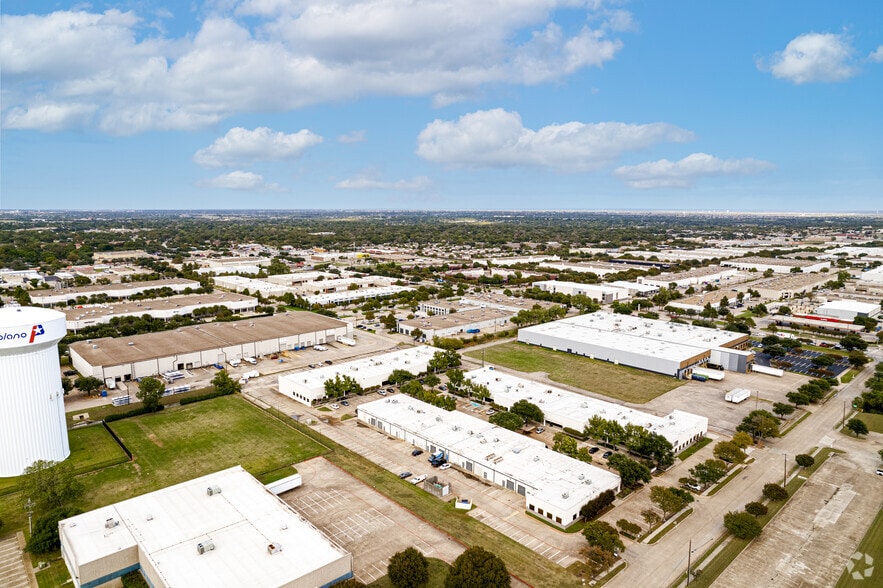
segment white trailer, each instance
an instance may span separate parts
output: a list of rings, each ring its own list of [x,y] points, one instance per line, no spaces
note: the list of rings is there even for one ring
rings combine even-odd
[[[784,370],[777,368],[755,364],[752,364],[752,372],[775,376],[776,377],[782,377],[784,374]]]
[[[336,339],[337,342],[344,344],[348,346],[354,346],[356,345],[356,341],[354,339],[347,337],[342,336],[338,335]]]
[[[733,403],[740,403],[750,398],[751,394],[750,390],[741,388],[737,388],[730,391],[725,394],[725,401]]]
[[[720,381],[724,379],[725,375],[722,371],[706,368],[693,368],[693,374],[698,375],[704,376],[708,379],[716,381]]]

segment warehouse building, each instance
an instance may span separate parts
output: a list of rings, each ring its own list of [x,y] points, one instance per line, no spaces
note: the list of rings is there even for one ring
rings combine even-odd
[[[172,371],[198,368],[245,357],[259,357],[288,350],[336,341],[337,336],[352,337],[352,325],[343,321],[308,312],[288,312],[270,316],[232,322],[216,322],[179,328],[173,331],[158,332],[119,338],[104,338],[77,342],[69,346],[72,366],[83,376],[95,376],[104,381],[125,381]]]
[[[621,364],[679,378],[689,378],[696,367],[703,367],[711,363],[733,371],[749,372],[754,356],[748,348],[749,335],[745,334],[605,312],[596,312],[520,329],[517,341],[614,363]]]
[[[534,404],[543,411],[546,424],[561,428],[565,427],[581,431],[588,425],[590,419],[595,416],[615,421],[624,426],[628,424],[637,425],[664,437],[672,444],[674,453],[678,453],[705,436],[708,429],[708,418],[677,410],[668,415],[661,417],[610,402],[507,374],[488,366],[468,372],[466,378],[487,387],[491,394],[494,403],[509,409],[518,401],[525,400]]]
[[[688,270],[683,272],[662,274],[655,276],[638,276],[637,281],[642,284],[652,285],[661,288],[668,288],[673,284],[678,288],[687,288],[691,286],[699,286],[707,284],[735,283],[741,281],[738,276],[738,271],[734,269],[726,269],[716,266],[709,266]]]
[[[453,313],[412,319],[400,321],[397,326],[397,332],[413,337],[418,328],[422,339],[431,340],[435,337],[449,337],[470,336],[486,329],[494,332],[498,329],[505,330],[511,326],[511,319],[518,311],[502,310],[495,308],[474,308]]]
[[[248,291],[250,295],[259,293],[266,297],[283,295],[291,290],[290,288],[263,280],[248,278],[236,275],[229,275],[227,276],[218,276],[214,278],[214,282],[217,287],[223,288],[235,292],[243,292]]]
[[[476,477],[525,497],[525,508],[564,529],[577,520],[582,506],[606,490],[619,491],[620,476],[548,449],[542,442],[457,411],[447,411],[404,395],[359,405],[356,416],[363,423],[430,453],[442,452],[450,464]]]
[[[778,275],[749,285],[764,299],[771,300],[787,300],[801,297],[819,288],[823,287],[825,283],[837,278],[827,273],[796,273],[792,274]]]
[[[219,292],[209,294],[189,295],[152,299],[135,302],[128,302],[77,306],[64,309],[68,330],[75,332],[89,326],[109,323],[113,318],[148,315],[154,318],[168,320],[177,316],[192,315],[195,310],[221,306],[228,308],[234,313],[254,311],[257,306],[257,299],[248,296]]]
[[[792,273],[793,268],[799,268],[800,272],[807,273],[818,272],[825,268],[830,268],[830,262],[810,260],[784,258],[786,259],[759,257],[748,257],[729,260],[720,262],[722,266],[733,267],[745,271],[751,271],[764,272],[771,270],[777,274],[785,274]]]
[[[87,298],[104,295],[110,298],[119,298],[123,299],[152,290],[168,288],[177,293],[183,293],[188,289],[195,290],[201,287],[200,283],[192,280],[174,278],[159,280],[87,286],[75,288],[65,288],[54,290],[36,290],[29,293],[33,305],[49,306],[70,301],[75,301],[81,297]]]
[[[419,346],[338,364],[279,376],[278,381],[279,392],[284,395],[309,406],[325,398],[325,382],[339,376],[350,376],[364,389],[380,386],[387,381],[394,370],[399,369],[405,370],[415,375],[427,371],[429,361],[439,349],[428,346]]]
[[[346,290],[316,294],[303,296],[310,304],[329,305],[349,304],[354,301],[394,296],[402,292],[415,290],[413,288],[404,286],[392,285],[387,286],[367,287],[354,290]]]
[[[191,586],[277,588],[305,588],[326,587],[352,577],[352,556],[311,524],[241,467],[237,466],[59,521],[62,556],[76,588],[119,585],[119,577],[138,570],[152,588],[165,588]]]
[[[837,300],[827,302],[819,306],[815,309],[813,314],[824,317],[828,317],[850,322],[854,321],[857,318],[879,318],[881,311],[880,304],[865,303],[853,300]]]
[[[627,289],[615,287],[554,280],[544,281],[534,282],[533,286],[550,293],[559,293],[572,296],[577,295],[583,295],[595,300],[603,304],[609,304],[615,301],[629,299],[629,292]]]

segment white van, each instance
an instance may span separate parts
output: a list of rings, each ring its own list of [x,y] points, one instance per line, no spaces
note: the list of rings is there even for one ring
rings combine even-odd
[[[243,360],[252,365],[256,365],[257,361],[255,358],[251,357],[244,357]]]
[[[232,359],[228,360],[228,362],[231,366],[235,368],[238,367],[241,363],[242,362],[238,359]]]

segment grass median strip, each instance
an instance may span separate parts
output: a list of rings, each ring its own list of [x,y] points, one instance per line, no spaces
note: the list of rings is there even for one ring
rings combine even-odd
[[[689,508],[676,518],[670,522],[658,533],[648,540],[647,544],[654,544],[660,540],[693,512],[693,508]]]
[[[730,474],[709,491],[707,495],[712,496],[718,492],[728,483],[744,470],[744,466],[739,466],[733,470]]]

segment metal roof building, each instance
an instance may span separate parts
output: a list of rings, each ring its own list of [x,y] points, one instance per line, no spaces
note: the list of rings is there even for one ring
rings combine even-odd
[[[61,551],[76,588],[91,588],[103,585],[138,569],[153,588],[208,586],[215,588],[266,587],[316,588],[352,577],[352,556],[314,527],[242,468],[237,466],[59,521]]]
[[[201,287],[200,282],[179,278],[137,282],[119,283],[104,285],[95,285],[73,288],[64,288],[56,290],[34,290],[29,293],[33,304],[47,306],[76,299],[81,296],[87,298],[93,295],[105,295],[110,298],[124,298],[147,291],[164,288],[168,288],[179,293],[183,292],[189,288],[193,290]]]
[[[357,409],[357,416],[360,421],[405,442],[433,453],[441,450],[452,465],[486,481],[524,496],[527,509],[545,518],[557,526],[566,528],[578,518],[580,507],[606,490],[619,491],[620,478],[615,474],[548,449],[542,442],[457,411],[447,411],[404,395],[392,397],[360,405]]]
[[[671,442],[676,453],[681,451],[704,436],[708,429],[708,418],[678,410],[662,417],[620,405],[515,376],[496,370],[491,366],[467,372],[466,378],[487,386],[495,403],[508,409],[520,400],[526,400],[538,406],[543,412],[547,423],[554,426],[570,428],[581,431],[594,415],[615,421],[622,425],[630,424],[642,426],[650,432],[660,434]]]
[[[881,312],[880,304],[865,303],[853,300],[835,300],[824,303],[815,309],[814,314],[821,316],[836,318],[841,320],[852,321],[858,317],[877,318]]]
[[[339,336],[348,337],[352,335],[352,324],[310,312],[286,312],[270,316],[238,321],[205,323],[169,331],[115,338],[104,338],[77,342],[70,345],[71,360],[74,368],[84,375],[91,375],[106,380],[126,381],[169,371],[198,368],[245,357],[256,357],[333,341]]]
[[[408,371],[415,375],[426,371],[430,360],[439,349],[428,346],[419,346],[315,369],[286,374],[278,377],[279,392],[299,402],[309,405],[325,397],[325,382],[339,376],[348,376],[356,380],[363,389],[378,386],[387,381],[393,370],[400,369]]]
[[[749,336],[745,334],[606,312],[596,312],[520,329],[517,341],[647,370],[680,378],[690,377],[693,367],[701,367],[707,364],[715,350],[718,361],[730,369],[746,372],[751,362],[751,354],[735,353],[731,363],[727,350],[740,351],[747,347]]]

